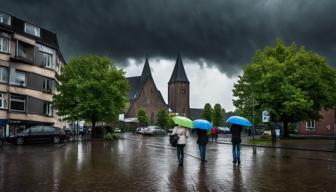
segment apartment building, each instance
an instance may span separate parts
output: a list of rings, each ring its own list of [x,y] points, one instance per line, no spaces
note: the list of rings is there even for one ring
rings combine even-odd
[[[0,12],[0,131],[4,137],[33,125],[51,125],[62,128],[65,125],[61,118],[57,116],[55,111],[52,106],[52,98],[56,91],[55,87],[59,83],[57,79],[62,71],[65,61],[60,51],[56,34],[26,21],[17,18],[6,13]]]

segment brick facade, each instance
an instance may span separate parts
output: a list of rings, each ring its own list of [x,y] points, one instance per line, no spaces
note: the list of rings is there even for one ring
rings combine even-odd
[[[127,113],[127,117],[136,117],[137,110],[142,107],[145,111],[150,123],[153,124],[156,122],[157,117],[156,117],[159,110],[164,109],[168,111],[168,108],[163,99],[160,92],[158,91],[152,78],[150,77],[145,81],[144,86],[140,94],[137,98],[137,99],[130,101],[130,106]]]
[[[336,118],[335,109],[331,109],[329,110],[321,110],[320,113],[322,117],[319,121],[315,121],[315,127],[313,128],[307,128],[307,123],[305,122],[300,122],[298,128],[299,134],[302,135],[316,135],[331,136],[335,136],[336,134],[336,124],[335,120]]]

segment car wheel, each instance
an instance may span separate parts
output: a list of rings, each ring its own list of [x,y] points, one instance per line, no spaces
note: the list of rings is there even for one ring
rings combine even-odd
[[[54,136],[53,139],[53,143],[55,144],[59,144],[60,142],[60,137],[56,136]]]
[[[18,145],[22,145],[24,143],[24,139],[22,138],[17,138],[16,141],[17,146]]]

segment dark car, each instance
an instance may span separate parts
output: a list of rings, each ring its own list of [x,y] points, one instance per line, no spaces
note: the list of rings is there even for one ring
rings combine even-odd
[[[26,143],[35,143],[50,142],[56,144],[63,142],[66,140],[66,135],[64,131],[59,128],[58,128],[51,126],[34,126],[14,135],[9,136],[8,141],[9,142],[14,143],[20,145]]]

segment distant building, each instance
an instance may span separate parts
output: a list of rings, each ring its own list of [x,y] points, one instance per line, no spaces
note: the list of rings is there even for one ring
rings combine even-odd
[[[160,92],[157,88],[153,79],[147,57],[143,69],[141,76],[129,77],[128,82],[130,88],[128,96],[129,102],[129,106],[126,113],[126,118],[136,117],[137,110],[140,108],[143,108],[149,118],[150,123],[152,124],[156,122],[156,115],[160,109],[164,109],[168,111],[168,106],[165,102]]]
[[[56,34],[8,14],[0,12],[0,130],[3,136],[7,136],[11,133],[15,133],[30,126],[39,124],[52,125],[62,128],[64,124],[61,118],[57,116],[52,106],[52,97],[55,92],[55,88],[58,83],[57,79],[61,72],[65,62],[60,50]]]
[[[136,117],[136,113],[139,108],[143,108],[149,118],[151,124],[156,123],[156,116],[159,110],[163,109],[172,113],[183,115],[189,117],[190,113],[190,93],[189,82],[185,71],[180,53],[179,52],[176,62],[172,75],[168,83],[168,104],[166,104],[163,98],[161,92],[157,88],[153,79],[150,68],[149,63],[147,57],[143,69],[141,76],[129,77],[128,81],[130,88],[128,96],[129,102],[129,106],[126,112],[126,118]]]
[[[336,115],[336,109],[331,109],[327,110],[321,110],[319,114],[323,117],[318,121],[312,120],[299,123],[298,130],[300,135],[313,135],[332,136],[336,136],[336,121],[335,123]]]

